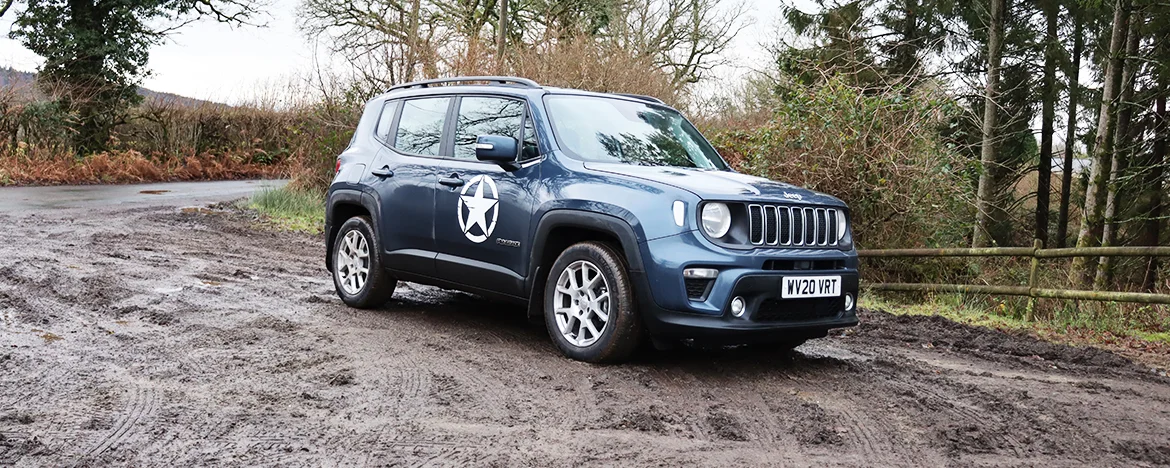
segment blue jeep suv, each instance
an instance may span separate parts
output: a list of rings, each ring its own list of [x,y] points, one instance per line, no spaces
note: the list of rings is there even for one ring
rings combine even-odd
[[[327,263],[340,298],[351,307],[376,308],[388,301],[399,279],[525,304],[530,318],[542,318],[555,345],[570,358],[592,362],[621,361],[648,339],[661,348],[683,341],[716,344],[757,344],[790,349],[833,328],[857,325],[858,260],[852,242],[848,208],[839,199],[786,184],[735,172],[683,115],[653,97],[589,92],[541,86],[531,80],[509,77],[469,77],[404,83],[368,102],[348,148],[338,158],[336,175],[328,193],[326,219]]]

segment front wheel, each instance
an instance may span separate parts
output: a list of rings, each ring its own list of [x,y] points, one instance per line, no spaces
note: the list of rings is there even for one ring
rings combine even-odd
[[[380,307],[388,301],[396,286],[397,281],[391,277],[383,270],[378,253],[375,232],[369,218],[362,216],[349,218],[340,228],[336,237],[333,248],[332,274],[338,296],[349,306],[363,309]]]
[[[613,362],[627,359],[642,341],[642,327],[633,298],[633,290],[623,257],[607,244],[591,241],[574,244],[561,253],[551,269],[545,289],[544,306],[546,326],[555,344],[567,357],[588,362]]]

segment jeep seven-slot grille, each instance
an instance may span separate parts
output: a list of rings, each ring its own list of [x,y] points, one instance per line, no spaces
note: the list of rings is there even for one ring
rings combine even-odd
[[[777,205],[766,205],[752,204],[748,206],[750,243],[756,245],[805,246],[823,246],[838,245],[838,218],[841,214],[837,209],[809,207],[792,207]]]

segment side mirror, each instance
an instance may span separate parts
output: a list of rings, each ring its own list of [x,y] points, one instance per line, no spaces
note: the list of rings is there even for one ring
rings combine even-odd
[[[518,144],[516,139],[510,136],[492,135],[480,135],[477,139],[475,147],[476,153],[476,158],[481,161],[488,161],[504,163],[516,161],[518,152]]]

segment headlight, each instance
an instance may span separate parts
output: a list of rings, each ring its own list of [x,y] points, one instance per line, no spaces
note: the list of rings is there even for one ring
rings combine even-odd
[[[712,238],[720,238],[727,234],[731,226],[731,215],[729,207],[722,203],[709,203],[703,206],[701,217],[702,225],[705,232]]]
[[[838,241],[841,241],[844,237],[846,233],[847,227],[847,221],[845,216],[842,211],[838,211],[836,217],[837,223],[837,227]]]

